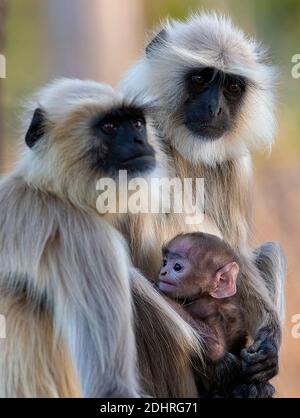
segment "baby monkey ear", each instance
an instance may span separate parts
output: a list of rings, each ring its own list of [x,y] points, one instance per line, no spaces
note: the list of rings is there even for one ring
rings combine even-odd
[[[42,109],[38,108],[37,108],[34,112],[31,122],[25,137],[25,142],[28,147],[31,148],[34,146],[45,133],[45,124],[46,120],[45,113]]]
[[[236,283],[239,272],[239,265],[235,262],[230,262],[216,272],[213,279],[216,283],[216,288],[209,294],[213,297],[219,299],[230,297],[236,294]]]

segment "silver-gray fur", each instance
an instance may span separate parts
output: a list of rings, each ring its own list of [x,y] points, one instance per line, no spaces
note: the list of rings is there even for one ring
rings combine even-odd
[[[145,53],[129,71],[121,82],[120,87],[126,95],[136,97],[142,102],[152,101],[154,119],[175,173],[180,177],[204,177],[206,190],[206,215],[213,220],[225,239],[238,251],[243,259],[243,277],[239,291],[241,302],[246,309],[249,325],[252,329],[253,337],[261,341],[268,333],[278,348],[281,338],[279,319],[282,314],[284,276],[284,255],[278,246],[263,245],[253,254],[251,246],[252,206],[251,186],[252,181],[251,152],[256,149],[271,150],[276,126],[274,89],[277,79],[277,70],[268,62],[264,49],[252,38],[248,37],[225,16],[214,13],[199,13],[183,21],[168,20],[159,30],[157,35],[147,48]],[[205,67],[213,67],[223,72],[240,76],[247,80],[247,89],[236,118],[231,128],[216,141],[201,141],[200,137],[189,130],[183,122],[182,109],[185,102],[188,98],[185,91],[184,78],[189,71]],[[259,253],[258,260],[253,259]]]
[[[24,120],[23,141],[37,106],[45,115],[42,136],[33,148],[24,148],[23,155],[16,167],[0,184],[0,313],[5,315],[7,323],[7,338],[0,341],[0,397],[98,397],[109,396],[116,397],[150,395],[196,396],[197,392],[192,377],[190,357],[203,354],[199,338],[144,277],[132,266],[125,241],[120,234],[110,223],[115,215],[101,216],[96,209],[96,182],[105,173],[92,171],[86,153],[92,139],[90,125],[91,118],[124,105],[124,98],[109,86],[90,81],[61,79],[54,82],[39,91],[28,105]],[[147,138],[157,153],[157,167],[152,173],[160,173],[166,161],[148,125]],[[147,370],[157,370],[150,379]]]
[[[121,102],[120,95],[114,93],[111,88],[97,83],[72,80],[60,80],[44,89],[34,106],[41,106],[47,115],[48,125],[45,136],[34,150],[28,149],[15,170],[2,181],[0,187],[0,283],[1,287],[0,312],[7,317],[7,338],[0,341],[0,397],[31,396],[70,396],[71,379],[79,378],[80,394],[86,397],[136,397],[141,395],[138,378],[130,278],[131,264],[126,244],[122,236],[98,214],[95,206],[96,192],[95,183],[97,179],[90,176],[88,167],[81,158],[84,139],[79,132],[86,130],[78,113],[83,103],[96,107]],[[61,344],[65,345],[72,358],[70,369],[59,354]],[[68,118],[72,120],[67,132],[65,124]],[[79,133],[76,140],[74,129]],[[61,154],[63,147],[67,154]],[[50,319],[41,320],[43,316]]]

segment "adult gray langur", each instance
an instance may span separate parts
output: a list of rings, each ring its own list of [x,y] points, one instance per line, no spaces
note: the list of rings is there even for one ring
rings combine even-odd
[[[251,185],[252,178],[251,163],[251,153],[257,149],[271,149],[275,127],[274,85],[277,71],[266,61],[264,51],[254,39],[246,37],[242,31],[234,26],[228,18],[214,13],[195,14],[185,21],[168,20],[147,46],[144,54],[125,76],[120,86],[123,91],[141,101],[153,100],[153,115],[173,170],[170,174],[185,178],[205,178],[205,213],[213,221],[225,240],[233,246],[242,260],[242,277],[238,292],[254,341],[253,345],[242,353],[245,371],[251,381],[268,380],[278,372],[278,352],[281,340],[280,320],[283,315],[283,293],[285,270],[284,256],[278,244],[274,242],[264,243],[253,251],[251,247],[251,214],[252,210]],[[153,271],[160,267],[158,258]],[[154,259],[152,252],[150,256],[152,264]]]
[[[139,175],[146,179],[159,164],[157,143],[146,128],[146,119],[143,110],[128,102],[109,86],[90,81],[62,79],[54,82],[39,91],[29,105],[24,122],[24,154],[17,166],[0,184],[0,313],[6,317],[7,337],[0,340],[0,397],[135,397],[145,393],[141,385],[134,329],[132,287],[139,315],[138,321],[147,320],[140,326],[139,347],[148,349],[140,335],[146,334],[153,351],[155,362],[163,363],[161,351],[170,358],[180,358],[180,352],[186,352],[186,358],[198,351],[198,343],[192,331],[185,323],[164,301],[143,276],[132,267],[125,241],[117,230],[110,225],[105,215],[100,215],[96,209],[96,182],[104,176],[117,180],[120,169],[127,170],[128,176]]]

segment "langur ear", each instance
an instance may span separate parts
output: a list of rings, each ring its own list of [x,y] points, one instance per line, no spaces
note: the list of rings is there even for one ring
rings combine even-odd
[[[217,285],[215,290],[210,293],[211,296],[218,299],[226,298],[232,296],[236,293],[236,283],[239,272],[239,265],[235,262],[230,262],[216,272],[214,279]]]
[[[167,38],[167,31],[164,29],[162,29],[150,42],[146,47],[145,50],[146,56],[150,56],[152,51],[153,51],[158,47],[163,44],[164,40],[165,42]]]
[[[38,142],[45,133],[45,124],[46,120],[45,113],[42,109],[38,108],[37,108],[34,112],[31,122],[25,137],[25,142],[28,147],[31,148]]]

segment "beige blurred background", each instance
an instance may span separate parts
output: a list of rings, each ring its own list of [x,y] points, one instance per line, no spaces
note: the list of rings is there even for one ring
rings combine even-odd
[[[300,2],[296,0],[227,0],[221,1],[211,0],[64,0],[0,0],[0,53],[6,56],[7,79],[0,79],[0,172],[4,173],[13,163],[17,156],[17,129],[22,100],[44,83],[55,77],[64,76],[98,79],[115,84],[126,69],[142,51],[146,34],[166,16],[181,18],[193,10],[214,9],[228,13],[247,33],[255,35],[270,47],[270,55],[281,70],[281,79],[279,87],[279,125],[275,148],[271,156],[255,156],[255,242],[274,239],[281,243],[287,255],[288,263],[286,318],[280,374],[275,380],[278,396],[287,397],[300,397],[300,340],[292,337],[292,316],[300,312],[300,251],[299,246],[300,224],[300,137],[300,79],[294,79],[291,74],[293,54],[300,54]]]

